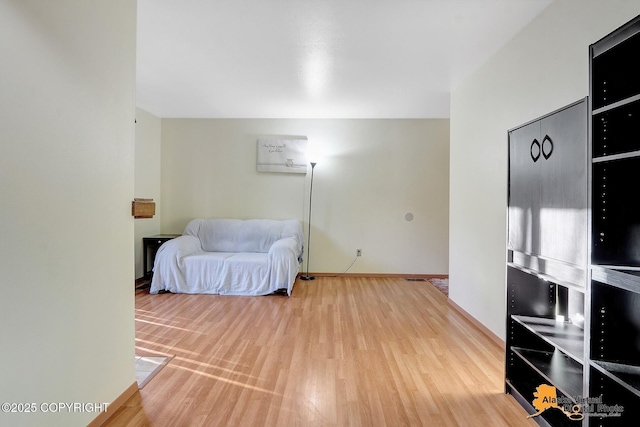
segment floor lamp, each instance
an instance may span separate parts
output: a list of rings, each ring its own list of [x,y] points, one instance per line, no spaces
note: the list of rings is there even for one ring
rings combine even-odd
[[[309,203],[309,210],[308,229],[307,248],[307,252],[306,275],[300,276],[301,280],[306,280],[306,281],[315,279],[315,277],[309,275],[309,269],[310,247],[310,241],[311,223],[312,201],[313,178],[314,174],[314,169],[317,163],[315,162],[311,162],[312,171],[311,176]]]

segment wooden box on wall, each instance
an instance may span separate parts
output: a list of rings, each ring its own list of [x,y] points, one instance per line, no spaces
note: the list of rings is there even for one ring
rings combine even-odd
[[[132,203],[132,215],[136,218],[152,218],[155,214],[155,202],[151,199],[135,199]]]

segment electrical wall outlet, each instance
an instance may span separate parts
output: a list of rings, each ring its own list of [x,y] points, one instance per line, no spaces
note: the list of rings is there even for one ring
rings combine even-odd
[[[358,257],[362,256],[362,250],[360,249],[356,249],[356,256]]]

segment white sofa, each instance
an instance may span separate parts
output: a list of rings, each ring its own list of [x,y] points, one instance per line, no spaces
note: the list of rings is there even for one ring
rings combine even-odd
[[[187,226],[182,235],[163,244],[156,255],[150,292],[154,294],[164,290],[174,293],[239,295],[265,295],[284,290],[290,295],[302,261],[303,245],[303,232],[300,222],[296,220],[279,220],[257,219],[249,220],[227,219],[194,219]]]

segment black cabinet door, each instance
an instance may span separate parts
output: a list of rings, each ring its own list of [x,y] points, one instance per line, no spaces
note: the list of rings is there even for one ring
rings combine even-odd
[[[576,265],[587,266],[587,170],[588,166],[587,155],[587,106],[585,101],[568,108],[564,109],[543,119],[541,123],[541,149],[542,153],[540,217],[540,254],[546,257]]]
[[[587,220],[587,102],[583,100],[543,118],[511,131],[509,137],[509,249],[520,252],[552,259],[579,266],[586,266]]]
[[[508,203],[509,229],[509,249],[520,252],[531,254],[540,254],[540,220],[539,216],[541,195],[540,178],[541,157],[540,140],[540,122],[536,121],[520,128],[511,131],[509,135],[509,199]]]

